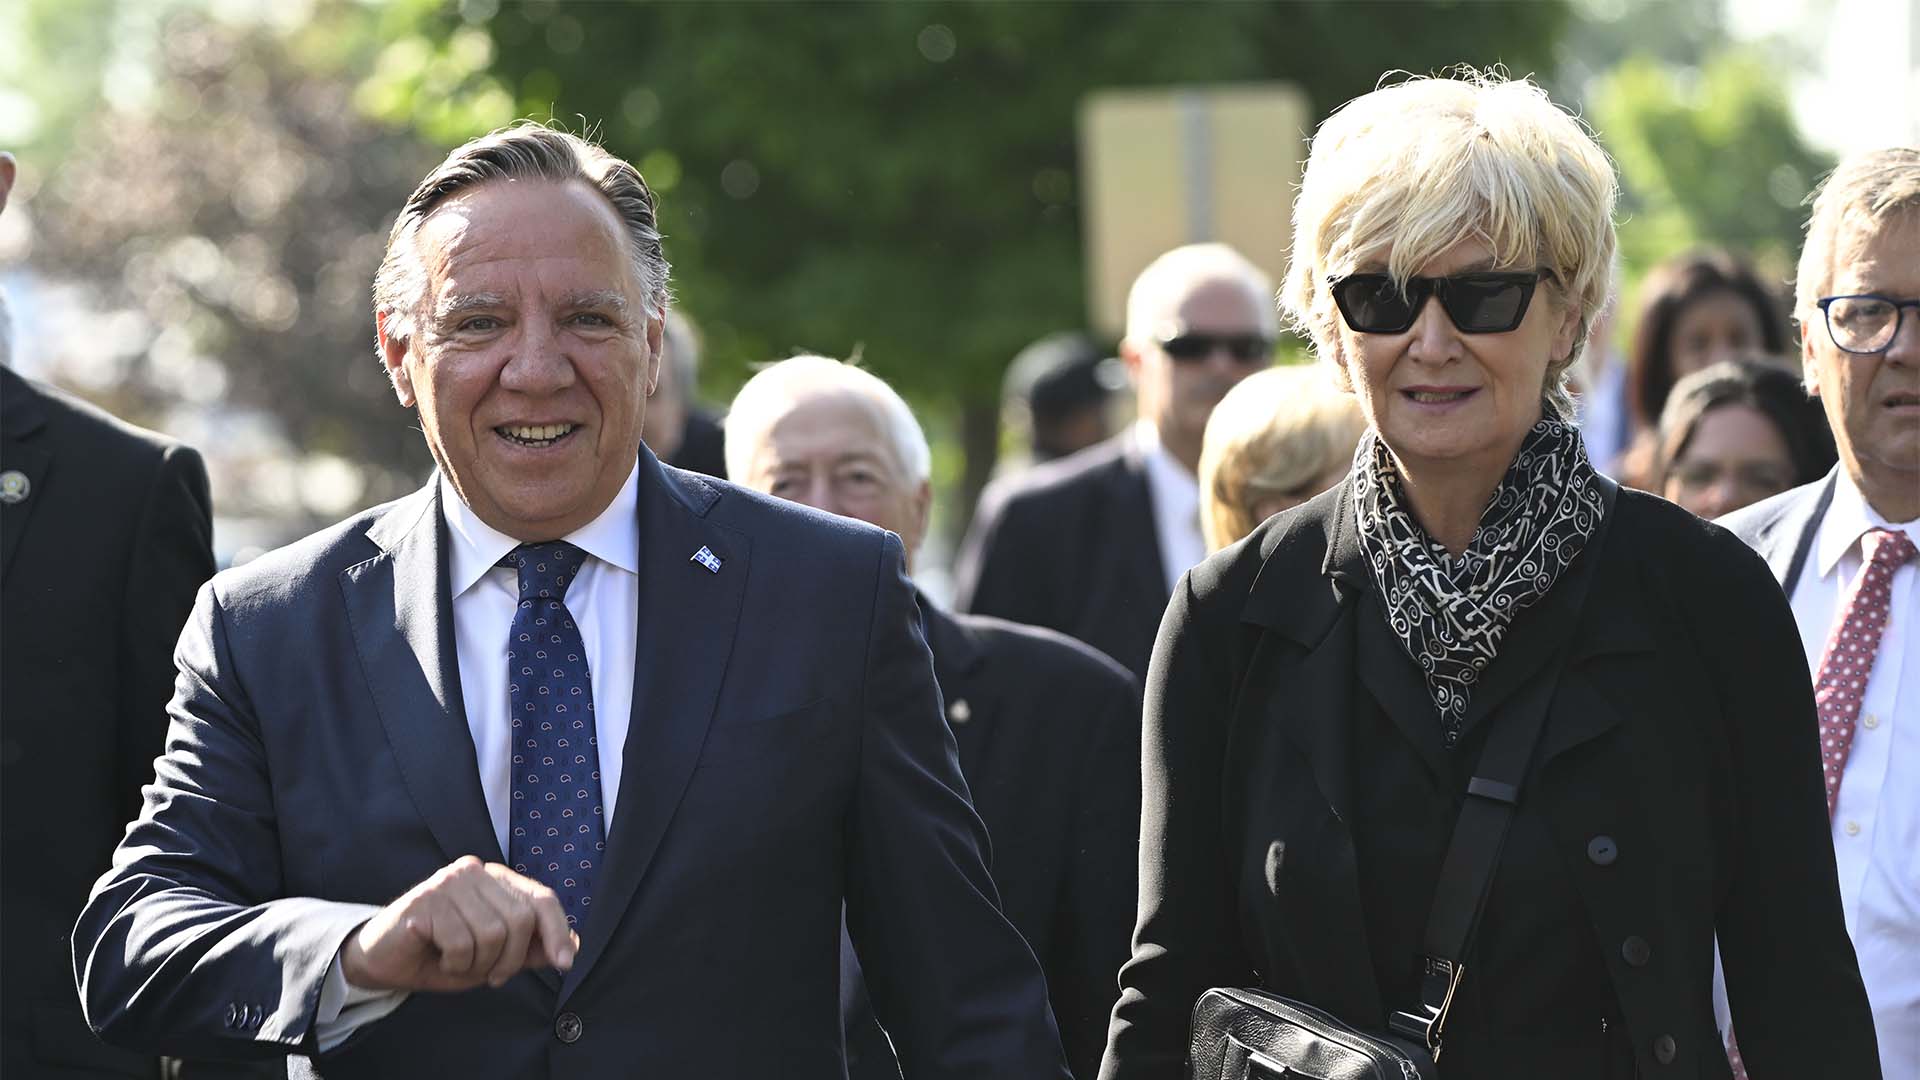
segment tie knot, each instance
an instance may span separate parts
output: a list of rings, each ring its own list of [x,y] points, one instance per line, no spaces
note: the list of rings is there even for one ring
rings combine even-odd
[[[505,556],[498,565],[517,570],[520,598],[523,602],[538,599],[561,601],[585,560],[587,554],[581,549],[562,540],[536,544],[524,544],[516,547]]]
[[[1865,534],[1862,541],[1864,558],[1868,565],[1883,567],[1890,570],[1898,567],[1914,557],[1916,550],[1914,542],[1903,532],[1887,529],[1872,529]]]

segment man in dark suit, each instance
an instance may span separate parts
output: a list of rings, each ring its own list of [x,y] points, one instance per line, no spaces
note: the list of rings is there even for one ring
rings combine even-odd
[[[1206,421],[1221,397],[1239,380],[1270,363],[1278,324],[1269,280],[1261,271],[1224,244],[1202,244],[1173,249],[1145,268],[1130,290],[1121,356],[1135,380],[1139,420],[1132,428],[1089,449],[988,485],[956,563],[956,604],[962,610],[1053,628],[1094,646],[1144,678],[1156,631],[1175,581],[1207,553],[1200,529],[1197,468]]]
[[[137,807],[166,732],[163,709],[172,684],[171,650],[199,586],[214,573],[208,479],[199,455],[190,448],[123,422],[59,390],[21,377],[9,368],[11,323],[0,303],[0,640],[0,847],[6,861],[0,873],[0,1074],[9,1077],[156,1076],[157,1058],[106,1047],[87,1030],[73,993],[66,938],[90,886]],[[0,153],[0,209],[4,207],[14,168],[12,157]]]
[[[294,1076],[843,1077],[837,986],[842,913],[910,1077],[1065,1076],[1040,970],[996,903],[896,538],[659,464],[640,442],[646,397],[656,381],[667,277],[650,193],[633,167],[574,136],[526,123],[461,146],[421,183],[398,217],[374,288],[379,347],[401,403],[414,409],[440,470],[429,486],[221,576],[202,591],[177,653],[180,676],[157,783],[76,926],[74,962],[89,1023],[112,1042],[211,1056],[290,1057]]]
[[[1137,681],[1111,660],[1062,635],[993,618],[945,613],[923,595],[920,599],[936,673],[969,787],[992,840],[992,874],[1005,912],[1039,956],[1074,1074],[1090,1080],[1097,1070],[1132,925],[1137,875],[1139,704]],[[729,413],[729,472],[760,491],[882,526],[899,536],[910,555],[925,533],[931,500],[928,443],[910,408],[885,382],[859,368],[823,357],[802,355],[765,368],[742,388]],[[849,1045],[863,1050],[851,1073],[855,1080],[898,1076],[892,1057],[857,992],[847,1002]]]
[[[1823,760],[1841,897],[1874,1016],[1886,1076],[1920,1076],[1920,926],[1916,926],[1913,839],[1920,834],[1920,506],[1920,312],[1920,152],[1910,148],[1872,152],[1843,161],[1816,198],[1795,289],[1806,382],[1824,405],[1841,462],[1828,476],[1731,514],[1720,521],[1763,555],[1788,596],[1820,703]]]

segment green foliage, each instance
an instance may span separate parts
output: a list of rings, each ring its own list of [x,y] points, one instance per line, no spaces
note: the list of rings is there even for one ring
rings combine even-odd
[[[1643,56],[1630,59],[1601,81],[1595,96],[1593,118],[1622,172],[1624,219],[1620,230],[1623,258],[1635,272],[1687,247],[1711,244],[1750,254],[1770,276],[1783,279],[1790,271],[1806,216],[1804,197],[1833,162],[1805,142],[1793,123],[1778,71],[1755,54],[1732,51],[1715,55],[1697,72],[1671,69]]]
[[[437,44],[409,56],[440,56],[478,25],[494,42],[489,80],[468,80],[464,93],[489,97],[507,89],[519,113],[593,127],[612,150],[635,161],[657,191],[681,303],[706,331],[708,390],[729,393],[750,366],[804,348],[842,356],[858,352],[872,369],[899,386],[935,428],[965,411],[967,496],[990,468],[994,443],[979,414],[995,409],[1004,364],[1036,336],[1085,323],[1076,116],[1087,93],[1110,87],[1288,80],[1302,87],[1318,111],[1372,88],[1385,70],[1504,63],[1519,74],[1542,68],[1567,13],[1560,2],[1303,3],[522,3],[480,19],[449,10],[421,19],[413,32]],[[412,121],[444,142],[463,134],[437,122],[438,99],[413,97]],[[377,105],[405,106],[405,95],[374,90]]]

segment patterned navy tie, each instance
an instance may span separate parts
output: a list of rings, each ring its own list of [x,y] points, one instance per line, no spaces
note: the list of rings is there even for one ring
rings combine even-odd
[[[513,778],[508,862],[515,871],[550,886],[560,898],[569,925],[577,931],[587,918],[594,876],[604,851],[604,821],[592,688],[582,637],[562,598],[586,559],[585,551],[557,541],[516,547],[499,565],[517,569],[520,596],[508,643]]]

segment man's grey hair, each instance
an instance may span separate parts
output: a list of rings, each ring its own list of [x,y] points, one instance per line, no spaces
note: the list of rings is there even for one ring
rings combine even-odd
[[[662,348],[671,371],[667,384],[676,401],[690,404],[696,400],[700,346],[698,333],[692,323],[677,310],[669,310],[666,315],[662,332]]]
[[[668,301],[668,264],[663,253],[653,194],[635,168],[589,140],[527,120],[468,141],[456,149],[420,183],[403,206],[390,231],[387,247],[372,288],[375,316],[386,316],[386,335],[397,340],[410,340],[425,297],[426,274],[415,239],[423,221],[441,204],[458,193],[497,180],[583,181],[600,191],[625,224],[636,274],[648,309],[662,310]]]
[[[1845,158],[1817,189],[1812,198],[1812,211],[1796,277],[1795,318],[1805,327],[1819,322],[1818,301],[1832,282],[1836,247],[1843,230],[1865,226],[1877,228],[1896,218],[1920,210],[1920,149],[1905,147],[1866,152]]]
[[[750,472],[755,453],[781,418],[798,403],[816,394],[848,393],[868,403],[882,422],[898,463],[911,483],[927,482],[931,472],[931,452],[923,429],[905,400],[884,380],[852,363],[806,353],[767,366],[750,378],[735,397],[724,422],[727,474],[743,484]]]

